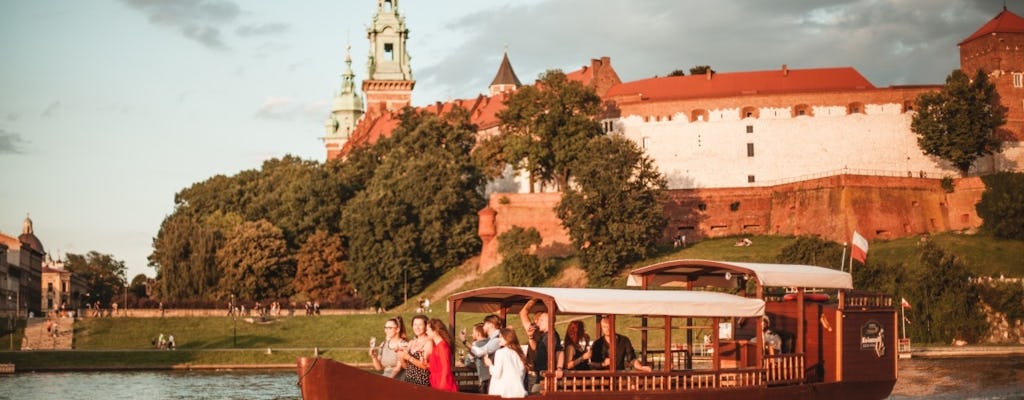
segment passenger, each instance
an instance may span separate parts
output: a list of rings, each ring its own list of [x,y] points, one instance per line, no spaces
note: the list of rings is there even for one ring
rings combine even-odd
[[[488,393],[488,387],[490,380],[489,368],[484,363],[483,356],[493,356],[500,347],[500,331],[502,327],[501,319],[496,315],[492,314],[485,317],[483,321],[482,328],[484,335],[483,340],[477,340],[469,347],[469,351],[472,356],[477,367],[478,376],[481,383],[481,393]],[[464,345],[467,342],[463,341]]]
[[[493,363],[488,355],[484,357],[484,361],[490,370],[491,384],[487,393],[491,395],[497,395],[503,398],[520,398],[525,397],[527,393],[523,385],[525,373],[528,367],[525,355],[514,330],[506,328],[500,331],[500,342],[501,348],[495,353]]]
[[[565,339],[563,345],[565,357],[565,363],[564,368],[568,370],[589,370],[590,348],[590,336],[586,334],[583,322],[579,320],[575,320],[570,322],[566,330]]]
[[[412,328],[415,338],[411,339],[407,348],[398,350],[398,355],[400,362],[400,368],[405,370],[402,378],[404,381],[425,386],[430,386],[430,375],[427,369],[427,358],[431,354],[433,347],[433,342],[427,335],[426,330],[428,319],[425,315],[415,315],[412,321]]]
[[[430,386],[436,389],[444,391],[457,392],[458,388],[454,377],[452,359],[451,339],[448,331],[444,323],[440,320],[435,318],[430,320],[427,326],[427,331],[428,337],[432,340],[434,345],[433,350],[427,358],[427,368],[429,371],[429,380]]]
[[[602,331],[602,337],[595,341],[591,349],[592,355],[590,360],[592,369],[599,369],[604,370],[609,369],[611,364],[609,344],[611,339],[610,319],[606,318],[602,318],[600,324]],[[620,334],[616,334],[616,370],[621,371],[625,370],[627,362],[630,362],[634,370],[651,372],[651,368],[642,364],[637,358],[633,347],[629,338]]]
[[[378,371],[382,371],[382,375],[391,378],[396,378],[400,379],[402,371],[398,356],[398,351],[408,346],[408,344],[404,337],[403,323],[401,317],[397,316],[386,321],[384,325],[385,339],[379,346],[371,346],[369,353],[373,362],[374,369]]]
[[[529,338],[529,348],[527,359],[532,366],[532,372],[530,382],[530,392],[539,392],[539,374],[548,369],[548,349],[547,345],[549,313],[545,311],[536,313],[534,323],[529,321],[529,311],[538,299],[534,298],[526,303],[519,313],[522,324]],[[557,332],[549,332],[554,335],[555,365],[559,367],[556,376],[560,376],[564,355],[561,340]]]

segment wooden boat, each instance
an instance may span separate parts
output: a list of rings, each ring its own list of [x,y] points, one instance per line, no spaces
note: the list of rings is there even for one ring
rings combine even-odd
[[[540,392],[529,397],[548,399],[883,399],[889,395],[896,381],[896,312],[890,297],[852,291],[852,277],[844,272],[814,266],[743,263],[697,260],[677,260],[632,270],[628,283],[646,290],[501,287],[482,288],[452,295],[448,300],[449,330],[456,332],[457,313],[498,314],[511,327],[520,327],[517,314],[530,299],[538,299],[531,311],[551,310],[548,330],[562,332],[557,322],[580,318],[594,322],[591,332],[599,332],[598,318],[610,318],[612,334],[618,328],[640,338],[632,342],[642,363],[654,369],[650,372],[626,370],[584,371],[555,371],[555,352],[549,352],[548,371],[541,371]],[[382,377],[377,374],[324,358],[299,358],[298,365],[299,382],[304,399],[483,399],[484,394],[443,392]],[[805,287],[832,291],[837,302],[811,302],[804,299]],[[766,327],[783,339],[782,351],[775,353],[757,343],[772,343]],[[776,293],[774,288],[796,288],[796,301],[783,301],[784,290]],[[473,371],[463,369],[457,379],[474,380]],[[545,345],[554,348],[553,337]]]

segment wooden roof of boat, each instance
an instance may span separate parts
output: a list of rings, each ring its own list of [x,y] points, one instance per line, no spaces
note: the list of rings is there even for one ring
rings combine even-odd
[[[536,298],[545,303],[553,303],[558,314],[598,314],[712,317],[754,317],[764,315],[765,304],[763,300],[743,297],[719,292],[685,291],[646,291],[625,289],[498,287],[489,287],[457,293],[449,297],[449,301],[456,306],[455,312],[497,313],[503,306],[516,313],[530,298]]]
[[[808,265],[792,264],[778,264],[720,261],[693,259],[683,259],[657,263],[631,271],[628,277],[627,286],[642,286],[644,279],[648,279],[648,286],[683,286],[688,281],[692,281],[699,285],[729,286],[726,273],[730,276],[747,276],[756,278],[763,287],[783,287],[837,289],[853,289],[852,277],[849,273],[828,268]]]

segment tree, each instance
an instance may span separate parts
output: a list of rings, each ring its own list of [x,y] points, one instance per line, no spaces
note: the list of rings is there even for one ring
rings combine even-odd
[[[360,297],[377,306],[390,307],[400,302],[406,293],[420,291],[431,281],[477,252],[481,243],[477,235],[477,211],[486,204],[483,195],[484,179],[479,169],[471,160],[469,154],[475,142],[476,127],[469,122],[469,114],[463,109],[457,108],[440,116],[407,108],[401,113],[399,126],[386,138],[367,148],[358,150],[351,156],[361,160],[361,167],[371,171],[351,171],[350,176],[371,176],[362,190],[344,206],[341,229],[349,250],[348,271]]]
[[[114,259],[113,255],[100,253],[96,251],[91,251],[84,255],[70,253],[66,254],[65,269],[86,281],[86,292],[89,301],[99,301],[104,304],[108,304],[115,300],[115,296],[123,292],[127,282],[126,273],[127,269],[123,261]]]
[[[980,201],[976,206],[977,214],[983,219],[982,228],[990,232],[997,237],[1020,240],[1024,239],[1024,173],[1002,172],[986,176],[981,178],[986,186]]]
[[[944,86],[940,91],[921,94],[917,100],[917,112],[913,117],[911,128],[917,134],[919,147],[927,154],[936,156],[951,163],[965,176],[976,159],[1000,151],[1001,142],[996,129],[1005,123],[1006,109],[1000,103],[997,91],[984,72],[979,69],[972,82],[962,70],[953,71],[947,78]]]
[[[498,113],[501,124],[500,142],[503,156],[515,170],[526,170],[530,175],[532,192],[534,179],[539,179],[543,182],[554,182],[563,189],[573,175],[570,167],[582,154],[589,140],[603,134],[597,117],[601,111],[601,100],[592,87],[588,87],[577,81],[570,81],[562,71],[550,70],[541,75],[536,85],[524,87],[509,97],[506,109]]]
[[[980,297],[977,289],[970,281],[969,269],[960,258],[947,253],[932,242],[927,242],[922,248],[920,256],[923,269],[912,277],[912,284],[908,291],[908,298],[912,304],[917,321],[908,327],[914,339],[923,342],[949,342],[955,338],[975,342],[985,334],[987,329],[986,321],[979,307]]]
[[[703,75],[707,73],[709,70],[713,75],[715,72],[710,66],[706,65],[698,65],[700,66],[695,66],[689,69],[691,75]]]
[[[344,297],[352,295],[352,289],[347,280],[345,264],[345,250],[340,236],[331,234],[325,231],[318,231],[311,235],[296,254],[296,272],[293,283],[293,287],[296,295],[310,299],[318,299],[336,303]]]
[[[542,239],[538,231],[532,227],[525,229],[518,226],[514,226],[505,232],[498,236],[498,251],[502,258],[501,267],[505,283],[510,285],[533,286],[540,284],[549,274],[549,265],[545,263],[535,254],[530,254],[530,249],[541,244]]]
[[[238,226],[226,239],[225,243],[217,252],[217,264],[222,273],[219,285],[221,299],[234,295],[240,299],[275,299],[289,296],[291,292],[290,284],[293,280],[295,272],[295,263],[289,251],[282,231],[266,220],[261,220],[254,222],[246,222]]]
[[[684,71],[680,69],[675,69],[666,76],[672,77],[675,76],[684,76],[686,75],[685,71]]]
[[[149,282],[149,278],[144,274],[138,274],[130,280],[129,290],[135,297],[140,299],[148,297],[147,293],[146,288]]]
[[[832,267],[836,269],[836,261],[841,261],[843,257],[843,247],[835,242],[824,240],[820,238],[811,236],[800,236],[794,243],[783,248],[777,257],[777,261],[781,263],[787,263],[811,265]]]
[[[628,263],[651,254],[667,223],[663,211],[667,181],[656,169],[652,161],[633,142],[619,136],[600,136],[590,140],[573,167],[577,172],[574,185],[567,188],[555,210],[580,254],[581,262],[588,275],[589,281],[597,285],[605,284]]]
[[[156,270],[154,297],[161,300],[175,302],[187,300],[211,300],[215,299],[222,272],[217,265],[217,252],[226,237],[221,230],[204,224],[193,217],[176,212],[164,220],[157,235],[153,240],[153,251],[149,257],[149,265]],[[229,217],[211,218],[225,223],[230,218]]]

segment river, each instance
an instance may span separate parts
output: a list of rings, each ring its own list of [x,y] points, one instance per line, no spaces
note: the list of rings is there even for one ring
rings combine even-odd
[[[151,400],[174,399],[298,399],[300,395],[294,371],[172,371],[20,373],[0,377],[0,399],[22,400],[93,399],[138,399]],[[1024,357],[990,357],[984,358],[918,359],[900,361],[900,376],[891,399],[929,399],[1024,400]]]

